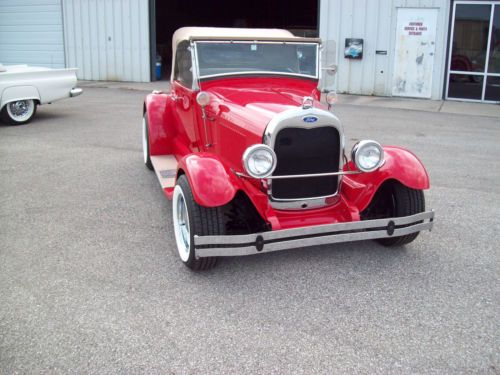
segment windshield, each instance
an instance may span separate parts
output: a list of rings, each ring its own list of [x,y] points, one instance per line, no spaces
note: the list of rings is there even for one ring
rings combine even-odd
[[[317,59],[318,43],[266,43],[244,42],[196,42],[196,51],[200,78],[231,74],[269,74],[267,73],[305,76],[314,78],[318,78]]]

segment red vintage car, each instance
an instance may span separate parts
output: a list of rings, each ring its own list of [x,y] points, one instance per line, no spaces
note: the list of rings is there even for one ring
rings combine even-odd
[[[214,267],[218,257],[246,255],[348,241],[374,239],[385,246],[399,246],[413,241],[420,231],[432,229],[434,211],[425,211],[424,190],[429,188],[429,178],[424,166],[414,154],[400,147],[382,146],[374,140],[361,140],[347,153],[344,147],[344,131],[339,120],[330,110],[336,96],[329,92],[323,105],[321,101],[320,39],[295,37],[289,31],[273,29],[195,28],[178,29],[173,36],[173,63],[170,93],[154,92],[146,97],[144,105],[143,130],[144,163],[155,172],[167,197],[172,200],[175,239],[181,261],[192,270],[205,270]]]

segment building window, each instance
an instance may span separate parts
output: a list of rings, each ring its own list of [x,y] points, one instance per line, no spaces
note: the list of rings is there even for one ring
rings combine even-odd
[[[476,3],[469,1],[458,1],[454,3],[452,22],[452,32],[451,37],[446,98],[479,101],[500,102],[500,2],[496,1]]]

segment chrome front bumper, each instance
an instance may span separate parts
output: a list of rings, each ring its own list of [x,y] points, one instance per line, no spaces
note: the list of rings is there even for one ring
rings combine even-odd
[[[70,97],[75,97],[81,95],[83,93],[83,89],[77,87],[70,89]]]
[[[434,217],[434,210],[404,217],[371,220],[332,224],[272,231],[245,235],[211,236],[194,236],[194,240],[197,257],[226,256],[240,256],[270,252],[288,249],[343,242],[384,238],[407,235],[416,232],[432,229]]]

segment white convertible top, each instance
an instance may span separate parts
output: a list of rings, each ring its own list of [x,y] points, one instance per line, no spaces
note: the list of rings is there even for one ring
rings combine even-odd
[[[282,29],[244,28],[229,28],[207,27],[182,27],[175,31],[172,38],[172,74],[171,76],[173,80],[177,46],[181,42],[187,40],[244,40],[267,41],[280,41],[303,42],[310,42],[319,43],[322,41],[318,38],[306,38],[294,36],[290,31]]]
[[[184,40],[222,38],[229,39],[254,38],[257,40],[263,38],[267,39],[270,38],[283,39],[297,38],[290,32],[283,29],[268,29],[246,28],[228,28],[206,27],[182,27],[173,33],[172,45],[175,50],[178,43]]]

